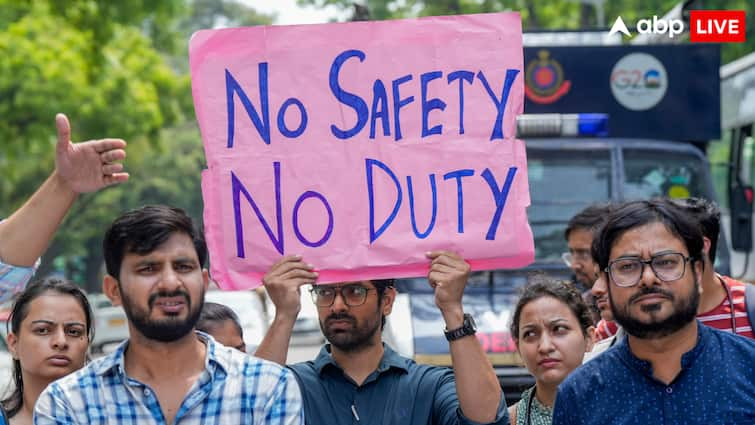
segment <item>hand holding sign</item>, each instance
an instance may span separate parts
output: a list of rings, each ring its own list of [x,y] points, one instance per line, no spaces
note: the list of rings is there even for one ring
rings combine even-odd
[[[452,317],[457,318],[460,325],[463,314],[462,301],[463,292],[469,277],[471,269],[470,265],[464,261],[465,260],[456,253],[445,251],[434,251],[426,254],[427,258],[431,259],[430,270],[428,274],[428,281],[435,291],[435,303],[445,317]]]
[[[301,286],[314,283],[318,275],[313,270],[312,266],[302,261],[301,255],[288,255],[280,259],[263,278],[263,283],[271,300],[275,306],[276,310],[276,317],[292,319],[296,319],[301,307]]]

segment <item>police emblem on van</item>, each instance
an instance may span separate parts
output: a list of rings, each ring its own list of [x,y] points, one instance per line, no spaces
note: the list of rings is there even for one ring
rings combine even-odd
[[[528,99],[539,104],[550,104],[555,102],[568,93],[571,87],[571,80],[564,80],[563,68],[559,62],[549,57],[551,53],[547,50],[540,50],[538,53],[538,58],[532,60],[527,64],[525,76],[525,93]]]

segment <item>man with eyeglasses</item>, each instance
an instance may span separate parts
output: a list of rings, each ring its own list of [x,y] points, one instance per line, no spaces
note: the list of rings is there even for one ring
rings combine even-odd
[[[575,283],[584,291],[591,288],[596,278],[597,266],[592,260],[591,252],[590,252],[595,230],[602,225],[610,211],[610,204],[594,204],[585,208],[573,216],[569,221],[565,230],[564,235],[567,242],[568,251],[562,254],[562,259],[565,263],[574,273]]]
[[[595,234],[605,221],[612,208],[612,204],[593,204],[580,211],[569,220],[564,235],[567,242],[568,251],[562,254],[562,259],[565,263],[574,273],[574,280],[577,286],[581,290],[583,298],[593,312],[593,321],[600,324],[596,329],[596,336],[598,340],[607,338],[615,334],[617,327],[613,321],[601,321],[601,317],[590,290],[597,278],[597,265],[593,260],[591,254],[591,247]]]
[[[391,311],[396,294],[392,279],[313,285],[311,292],[313,301],[317,307],[321,328],[328,342],[313,361],[290,365],[303,393],[305,418],[308,425],[375,424],[509,424],[507,409],[497,377],[475,336],[474,322],[469,314],[464,314],[461,301],[470,270],[469,266],[458,254],[438,250],[427,254],[430,263],[428,281],[435,291],[435,301],[445,320],[453,369],[417,364],[412,360],[401,356],[383,343],[381,333],[386,317]],[[301,257],[288,255],[275,264],[262,280],[276,308],[275,317],[265,337],[255,353],[258,357],[284,364],[293,327],[300,309],[300,287],[316,282],[317,276],[313,266],[303,261]]]
[[[628,202],[611,213],[597,240],[598,264],[607,274],[609,299],[615,320],[622,326],[627,335],[611,348],[578,369],[560,385],[554,408],[553,424],[659,423],[676,424],[755,423],[755,367],[755,341],[701,325],[695,318],[701,294],[700,280],[703,270],[703,238],[699,225],[690,215],[667,199]]]

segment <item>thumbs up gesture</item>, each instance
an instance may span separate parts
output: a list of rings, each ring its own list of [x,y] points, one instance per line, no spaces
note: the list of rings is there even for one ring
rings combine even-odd
[[[124,182],[129,178],[128,173],[122,172],[123,164],[119,162],[123,160],[126,156],[125,148],[126,144],[125,140],[108,138],[77,143],[71,143],[70,138],[71,129],[68,119],[64,114],[57,114],[56,119],[57,134],[56,157],[56,172],[61,178],[74,192],[79,193],[93,192],[104,187]]]

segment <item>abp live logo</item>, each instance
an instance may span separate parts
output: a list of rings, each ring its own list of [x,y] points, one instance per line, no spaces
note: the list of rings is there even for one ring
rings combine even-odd
[[[689,31],[691,42],[704,42],[717,43],[740,42],[746,41],[745,11],[707,10],[690,10]],[[667,35],[670,39],[685,32],[684,23],[681,19],[664,19],[654,15],[652,19],[640,19],[636,25],[637,34]],[[619,15],[609,31],[609,36],[619,32],[628,37],[632,37],[631,33]]]
[[[702,10],[694,10],[690,12],[690,24],[689,33],[691,42],[726,43],[746,42],[746,32],[745,11]]]

